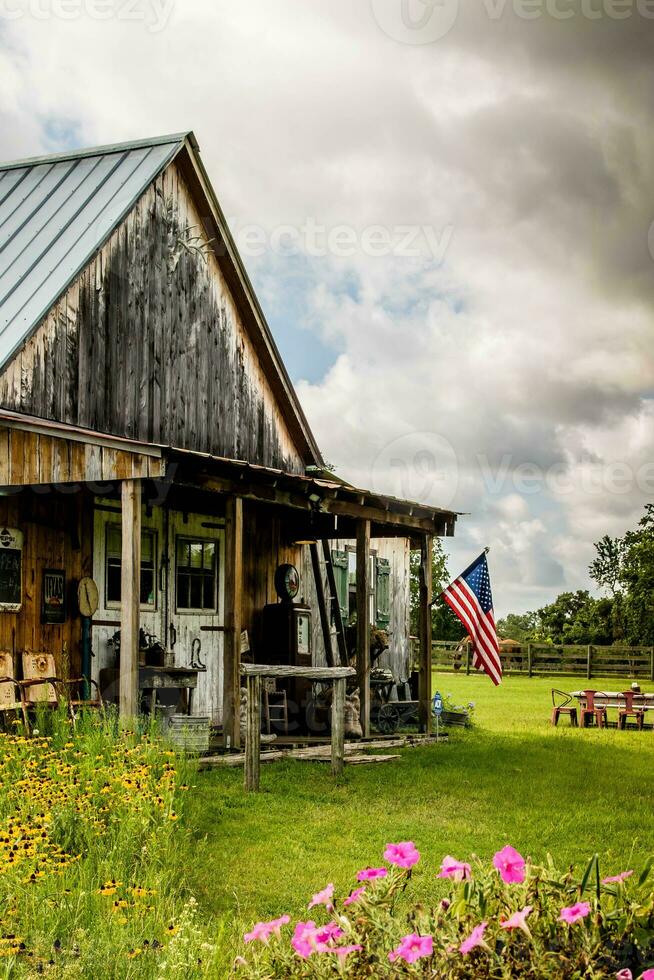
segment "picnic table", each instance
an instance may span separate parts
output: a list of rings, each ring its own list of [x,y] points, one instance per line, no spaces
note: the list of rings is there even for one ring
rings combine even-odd
[[[594,722],[596,726],[605,727],[609,725],[608,716],[608,708],[614,708],[618,711],[617,724],[618,729],[625,729],[628,722],[633,720],[639,730],[643,731],[645,720],[645,713],[654,707],[654,695],[640,690],[637,686],[633,686],[630,690],[619,692],[590,690],[572,692],[570,698],[575,698],[579,701],[581,716],[581,726],[586,727],[589,720]],[[576,709],[570,714],[571,724],[576,724]],[[553,710],[565,711],[565,707]]]
[[[609,708],[624,708],[626,703],[625,692],[594,691],[594,702],[599,706]],[[650,693],[633,691],[633,706],[649,710],[654,709],[654,692]],[[572,696],[578,700],[581,706],[585,706],[586,702],[586,691],[575,691],[571,692]]]

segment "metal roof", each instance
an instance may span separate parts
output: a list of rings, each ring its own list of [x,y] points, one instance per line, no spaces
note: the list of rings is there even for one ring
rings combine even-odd
[[[150,183],[180,150],[189,133],[0,164],[0,368],[35,328],[132,207]]]

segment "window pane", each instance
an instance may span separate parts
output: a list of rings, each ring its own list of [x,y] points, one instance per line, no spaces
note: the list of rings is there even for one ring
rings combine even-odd
[[[121,569],[120,562],[110,559],[107,564],[106,579],[106,600],[109,602],[119,602],[121,595]]]
[[[187,541],[177,538],[177,561],[179,566],[188,566],[189,562],[188,558],[189,550],[189,544]]]
[[[151,564],[153,560],[154,542],[152,533],[145,532],[142,534],[141,547],[141,558],[142,564]]]
[[[190,583],[190,608],[199,609],[203,607],[202,598],[203,595],[202,590],[202,577],[193,575],[191,578]]]
[[[206,609],[212,609],[215,607],[214,594],[214,583],[213,576],[205,576],[204,581],[204,596],[203,607]]]
[[[215,546],[213,542],[205,543],[204,550],[204,568],[211,571],[213,569],[215,552]]]
[[[122,550],[122,537],[120,529],[111,526],[107,526],[106,540],[107,542],[107,555],[120,558]]]
[[[202,567],[203,545],[199,542],[192,542],[190,545],[190,566],[198,569]]]
[[[187,576],[178,571],[176,582],[176,600],[178,608],[188,608],[188,581]]]

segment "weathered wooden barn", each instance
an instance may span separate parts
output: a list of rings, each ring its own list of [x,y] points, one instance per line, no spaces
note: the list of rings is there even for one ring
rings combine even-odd
[[[356,647],[364,729],[369,727],[369,624],[387,629],[391,640],[386,660],[400,680],[410,675],[408,548],[420,548],[427,564],[433,535],[453,534],[455,513],[352,487],[327,472],[203,166],[193,133],[183,134],[0,165],[0,650],[54,652],[60,671],[79,672],[83,666],[83,638],[77,590],[80,579],[98,589],[92,617],[92,672],[128,717],[137,712],[148,650],[160,649],[162,673],[187,670],[197,679],[191,710],[221,726],[229,743],[237,746],[240,657],[267,662],[289,655],[304,663],[338,664],[346,660],[345,620],[356,617]],[[421,706],[423,725],[428,727],[430,689],[429,582],[424,574],[421,592]]]

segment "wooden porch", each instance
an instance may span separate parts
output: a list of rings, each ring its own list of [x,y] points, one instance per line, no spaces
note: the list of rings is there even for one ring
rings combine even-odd
[[[174,508],[181,513],[196,512],[212,516],[224,535],[224,606],[222,623],[214,628],[223,638],[222,723],[224,745],[237,750],[241,741],[239,712],[242,632],[246,628],[252,636],[254,661],[265,644],[260,613],[262,605],[271,601],[272,574],[278,562],[299,560],[305,548],[310,555],[318,622],[328,668],[349,667],[344,623],[336,594],[330,544],[337,539],[351,539],[356,552],[357,636],[355,663],[361,698],[361,722],[364,738],[370,737],[370,621],[369,610],[371,541],[402,538],[420,551],[419,712],[420,730],[428,735],[431,729],[431,605],[430,558],[433,535],[453,534],[456,513],[405,501],[342,484],[320,470],[302,475],[188,451],[140,443],[58,423],[0,411],[0,437],[5,448],[0,480],[9,495],[37,493],[44,507],[48,499],[74,501],[81,516],[79,549],[83,560],[65,571],[69,577],[80,576],[82,565],[88,569],[90,553],[88,507],[97,495],[120,502],[121,560],[119,709],[126,725],[139,710],[139,654],[142,515],[153,508]]]

